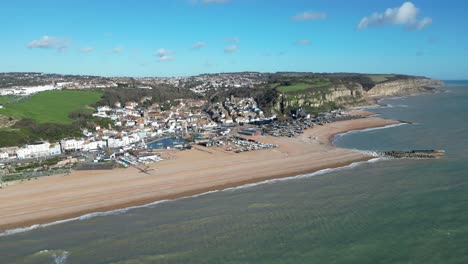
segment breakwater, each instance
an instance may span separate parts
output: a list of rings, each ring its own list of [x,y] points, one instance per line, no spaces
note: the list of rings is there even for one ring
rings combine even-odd
[[[440,158],[445,156],[445,151],[443,150],[412,150],[408,151],[387,151],[379,152],[379,155],[386,157],[402,159],[407,158],[431,159]]]

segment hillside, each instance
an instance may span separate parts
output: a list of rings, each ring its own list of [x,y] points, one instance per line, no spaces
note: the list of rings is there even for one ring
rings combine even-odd
[[[350,74],[344,73],[330,74],[300,73],[278,73],[271,76],[267,85],[278,92],[278,97],[275,101],[273,111],[283,114],[287,113],[292,109],[301,107],[312,112],[326,111],[335,108],[367,105],[374,104],[377,98],[391,96],[401,96],[434,91],[434,87],[444,86],[442,82],[423,77],[389,74],[375,75],[377,74]]]
[[[82,116],[95,110],[90,106],[94,104],[102,97],[102,93],[93,91],[63,90],[54,90],[38,93],[29,97],[0,96],[0,103],[4,106],[0,111],[0,147],[15,146],[21,145],[41,140],[51,140],[55,141],[70,136],[82,136],[80,128],[102,121],[87,115],[85,119],[71,116],[75,113],[81,113]]]
[[[81,128],[91,128],[95,125],[108,128],[110,120],[90,116],[94,106],[113,106],[117,103],[138,102],[144,97],[143,108],[155,104],[160,104],[165,108],[169,107],[172,101],[182,98],[195,98],[207,101],[207,104],[220,102],[232,95],[241,98],[253,98],[260,109],[266,113],[286,117],[295,109],[302,108],[311,113],[316,113],[341,108],[374,104],[378,98],[389,96],[400,96],[434,91],[433,87],[441,87],[443,82],[422,77],[392,74],[319,73],[284,72],[267,73],[243,72],[241,73],[225,73],[173,78],[148,77],[144,78],[130,78],[118,77],[105,79],[101,77],[62,76],[25,73],[7,74],[9,83],[20,84],[25,80],[37,82],[65,82],[69,85],[78,89],[90,86],[95,87],[85,90],[55,90],[42,92],[29,96],[5,95],[0,97],[0,103],[3,107],[0,111],[0,147],[21,145],[39,140],[58,140],[65,137],[82,136]],[[110,87],[96,85],[103,81]]]
[[[91,91],[54,90],[36,94],[28,98],[23,99],[17,103],[6,103],[3,109],[0,109],[0,115],[11,117],[18,119],[25,118],[33,119],[39,123],[47,123],[70,124],[73,120],[68,116],[72,113],[82,110],[87,110],[94,111],[94,108],[88,108],[102,98],[102,93]]]

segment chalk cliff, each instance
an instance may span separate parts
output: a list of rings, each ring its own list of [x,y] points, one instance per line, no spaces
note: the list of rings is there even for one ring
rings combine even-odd
[[[388,82],[381,83],[376,85],[368,91],[366,95],[369,97],[377,97],[400,96],[409,95],[421,93],[434,92],[434,88],[443,86],[442,82],[437,80],[422,78],[415,78],[417,79],[400,80]]]
[[[409,78],[405,79],[390,81],[377,84],[366,91],[360,83],[351,83],[336,85],[327,88],[315,89],[311,89],[299,92],[291,93],[281,93],[276,105],[276,110],[283,112],[288,108],[307,107],[312,107],[316,108],[329,106],[332,107],[345,107],[369,105],[375,103],[376,99],[384,97],[409,95],[421,93],[428,93],[436,91],[435,87],[440,87],[444,85],[441,81],[425,78]]]

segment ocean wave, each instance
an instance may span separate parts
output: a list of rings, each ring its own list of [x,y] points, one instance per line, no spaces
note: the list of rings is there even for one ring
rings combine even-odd
[[[67,261],[69,254],[69,252],[65,251],[63,251],[63,252],[59,254],[55,254],[55,252],[52,256],[53,260],[54,260],[55,264],[65,264]]]
[[[337,138],[340,138],[347,135],[359,133],[385,129],[397,127],[409,124],[410,123],[399,123],[397,124],[393,124],[380,127],[370,128],[363,129],[353,130],[335,135],[332,141],[334,142]]]
[[[70,254],[68,251],[64,250],[49,250],[45,249],[35,253],[35,255],[47,257],[52,259],[54,264],[63,264],[67,263],[68,258]]]
[[[221,191],[233,191],[243,189],[250,188],[261,185],[277,183],[278,182],[288,181],[292,180],[301,179],[317,176],[339,171],[348,170],[359,166],[368,163],[374,163],[385,159],[383,158],[375,156],[377,157],[366,161],[355,162],[345,166],[334,168],[330,168],[324,169],[311,173],[288,177],[282,178],[277,178],[249,184],[228,188]]]
[[[377,107],[381,109],[384,108],[382,109],[389,108],[408,108],[409,106],[405,104],[399,104],[395,105],[391,104],[388,104],[384,105],[380,107]]]
[[[121,214],[134,209],[143,208],[153,206],[161,203],[178,200],[176,199],[174,200],[162,200],[147,204],[139,206],[134,206],[108,211],[100,212],[96,212],[88,214],[83,215],[78,217],[61,220],[43,224],[38,224],[27,227],[13,229],[4,231],[0,233],[0,237],[5,236],[12,235],[25,232],[34,230],[39,228],[43,228],[56,225],[74,221],[80,221],[90,219],[96,217],[114,215]]]
[[[30,231],[41,228],[43,228],[65,223],[75,221],[81,221],[97,217],[122,214],[134,209],[145,208],[163,203],[194,198],[218,192],[223,191],[232,191],[254,187],[260,185],[286,181],[311,177],[354,168],[363,164],[377,162],[385,159],[370,154],[371,152],[358,151],[375,158],[365,161],[355,162],[348,165],[336,168],[330,168],[324,169],[311,173],[282,178],[267,180],[256,183],[247,184],[240,186],[232,187],[220,190],[214,190],[202,193],[170,200],[162,200],[139,206],[134,206],[108,211],[92,213],[73,218],[66,219],[44,224],[38,224],[27,227],[8,230],[0,233],[0,237],[7,236]],[[46,250],[42,252],[48,252]]]
[[[377,104],[379,105],[372,105],[359,108],[359,109],[363,110],[367,110],[380,109],[391,108],[391,106],[384,104],[386,105],[382,104]]]
[[[382,99],[383,100],[394,100],[407,98],[409,96],[396,96],[394,97],[390,97]]]
[[[359,108],[364,110],[381,109],[398,108],[408,108],[409,106],[405,104],[399,104],[395,105],[391,104],[380,104],[376,105],[373,105],[365,107]]]

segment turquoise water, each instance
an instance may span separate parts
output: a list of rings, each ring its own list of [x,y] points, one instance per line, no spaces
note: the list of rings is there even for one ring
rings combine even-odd
[[[150,143],[148,146],[150,148],[158,149],[170,147],[172,148],[176,146],[177,145],[184,145],[188,142],[184,140],[176,138],[164,138]]]
[[[121,213],[65,223],[7,236],[0,237],[0,263],[388,263],[468,263],[468,126],[468,84],[461,85],[451,84],[446,88],[449,92],[387,100],[381,102],[393,106],[373,109],[380,116],[408,121],[415,124],[349,134],[335,138],[339,146],[366,150],[432,148],[447,150],[447,157],[439,160],[397,160],[373,162],[325,174],[219,192],[158,204]]]

